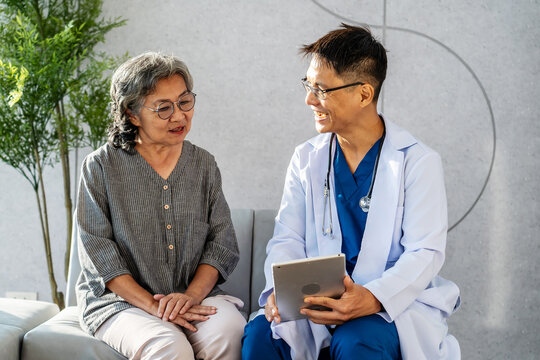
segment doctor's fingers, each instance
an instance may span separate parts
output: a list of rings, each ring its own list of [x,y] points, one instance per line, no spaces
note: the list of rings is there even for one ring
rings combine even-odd
[[[279,323],[280,322],[280,318],[279,313],[277,307],[266,304],[265,307],[265,317],[269,322],[276,321],[276,323]]]
[[[318,324],[327,325],[340,325],[347,321],[347,316],[337,311],[320,311],[316,310],[302,309],[301,313],[305,314],[311,321]]]
[[[308,319],[314,323],[322,325],[341,325],[346,322],[345,321],[339,320],[333,320],[314,318],[310,318]]]
[[[332,309],[336,309],[341,310],[339,309],[340,305],[340,301],[329,297],[317,296],[313,297],[307,297],[303,300],[308,304],[313,305],[321,305]]]
[[[275,303],[275,295],[273,291],[268,297],[265,306],[265,315],[266,319],[270,322],[274,320],[278,323],[280,322],[280,318],[278,309]]]

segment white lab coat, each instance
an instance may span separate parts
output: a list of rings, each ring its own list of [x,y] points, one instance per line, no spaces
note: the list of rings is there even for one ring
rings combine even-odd
[[[394,321],[398,332],[403,359],[461,359],[458,341],[447,333],[446,319],[459,306],[459,289],[455,284],[437,275],[444,262],[447,230],[447,207],[441,160],[438,154],[417,140],[411,134],[385,119],[386,137],[382,148],[362,244],[352,276],[353,280],[369,289],[383,305],[386,311],[378,314],[388,321]],[[288,168],[280,210],[276,218],[274,234],[267,247],[267,258],[265,266],[266,285],[258,301],[262,307],[273,288],[271,264],[293,259],[341,253],[341,231],[335,203],[333,166],[330,176],[332,206],[325,209],[328,223],[328,211],[332,211],[333,236],[323,236],[322,229],[324,202],[323,189],[327,171],[330,134],[322,134],[297,147]],[[292,359],[317,359],[320,349],[329,345],[331,337],[325,326],[314,324],[306,319],[271,325],[275,338],[282,338],[291,346]]]

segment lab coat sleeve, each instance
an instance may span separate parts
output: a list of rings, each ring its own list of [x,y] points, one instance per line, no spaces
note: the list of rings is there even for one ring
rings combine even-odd
[[[274,233],[272,239],[268,242],[266,250],[267,256],[264,266],[264,270],[266,281],[265,287],[259,298],[259,305],[264,306],[268,297],[273,291],[272,263],[302,258],[306,258],[305,242],[306,224],[306,192],[307,182],[302,181],[302,175],[306,168],[302,169],[300,155],[300,150],[297,148],[288,166],[280,208],[275,223]]]
[[[398,214],[403,211],[402,229],[400,242],[403,247],[403,252],[392,267],[383,272],[381,277],[369,282],[365,285],[383,305],[392,321],[407,308],[411,303],[417,299],[439,272],[444,262],[447,230],[447,207],[442,165],[439,155],[434,152],[427,152],[413,163],[405,164],[404,175],[404,200],[403,209],[397,208]]]

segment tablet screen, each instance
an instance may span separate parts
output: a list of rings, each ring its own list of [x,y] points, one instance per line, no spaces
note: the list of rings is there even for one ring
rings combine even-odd
[[[276,296],[276,303],[282,321],[289,321],[307,317],[300,313],[300,309],[307,306],[303,299],[309,296],[324,296],[328,297],[339,298],[345,290],[343,280],[346,274],[345,267],[345,258],[344,254],[336,254],[338,255],[325,256],[302,259],[272,264],[275,298]],[[327,308],[317,307],[316,310],[324,310]]]

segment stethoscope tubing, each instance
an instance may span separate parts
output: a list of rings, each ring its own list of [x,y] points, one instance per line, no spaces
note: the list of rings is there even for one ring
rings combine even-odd
[[[324,192],[323,226],[322,224],[323,235],[333,235],[332,213],[331,209],[330,186],[330,174],[332,167],[332,147],[336,134],[332,133],[330,140],[329,149],[328,165],[325,183]],[[364,212],[368,212],[374,184],[376,178],[380,156],[383,144],[385,139],[386,129],[384,128],[380,143],[378,149],[377,155],[372,176],[369,190],[367,195],[361,198],[360,203],[363,201],[367,201],[367,207],[362,206],[362,203],[360,206]],[[325,230],[326,216],[326,211],[327,203],[330,205],[329,210],[329,227]]]

